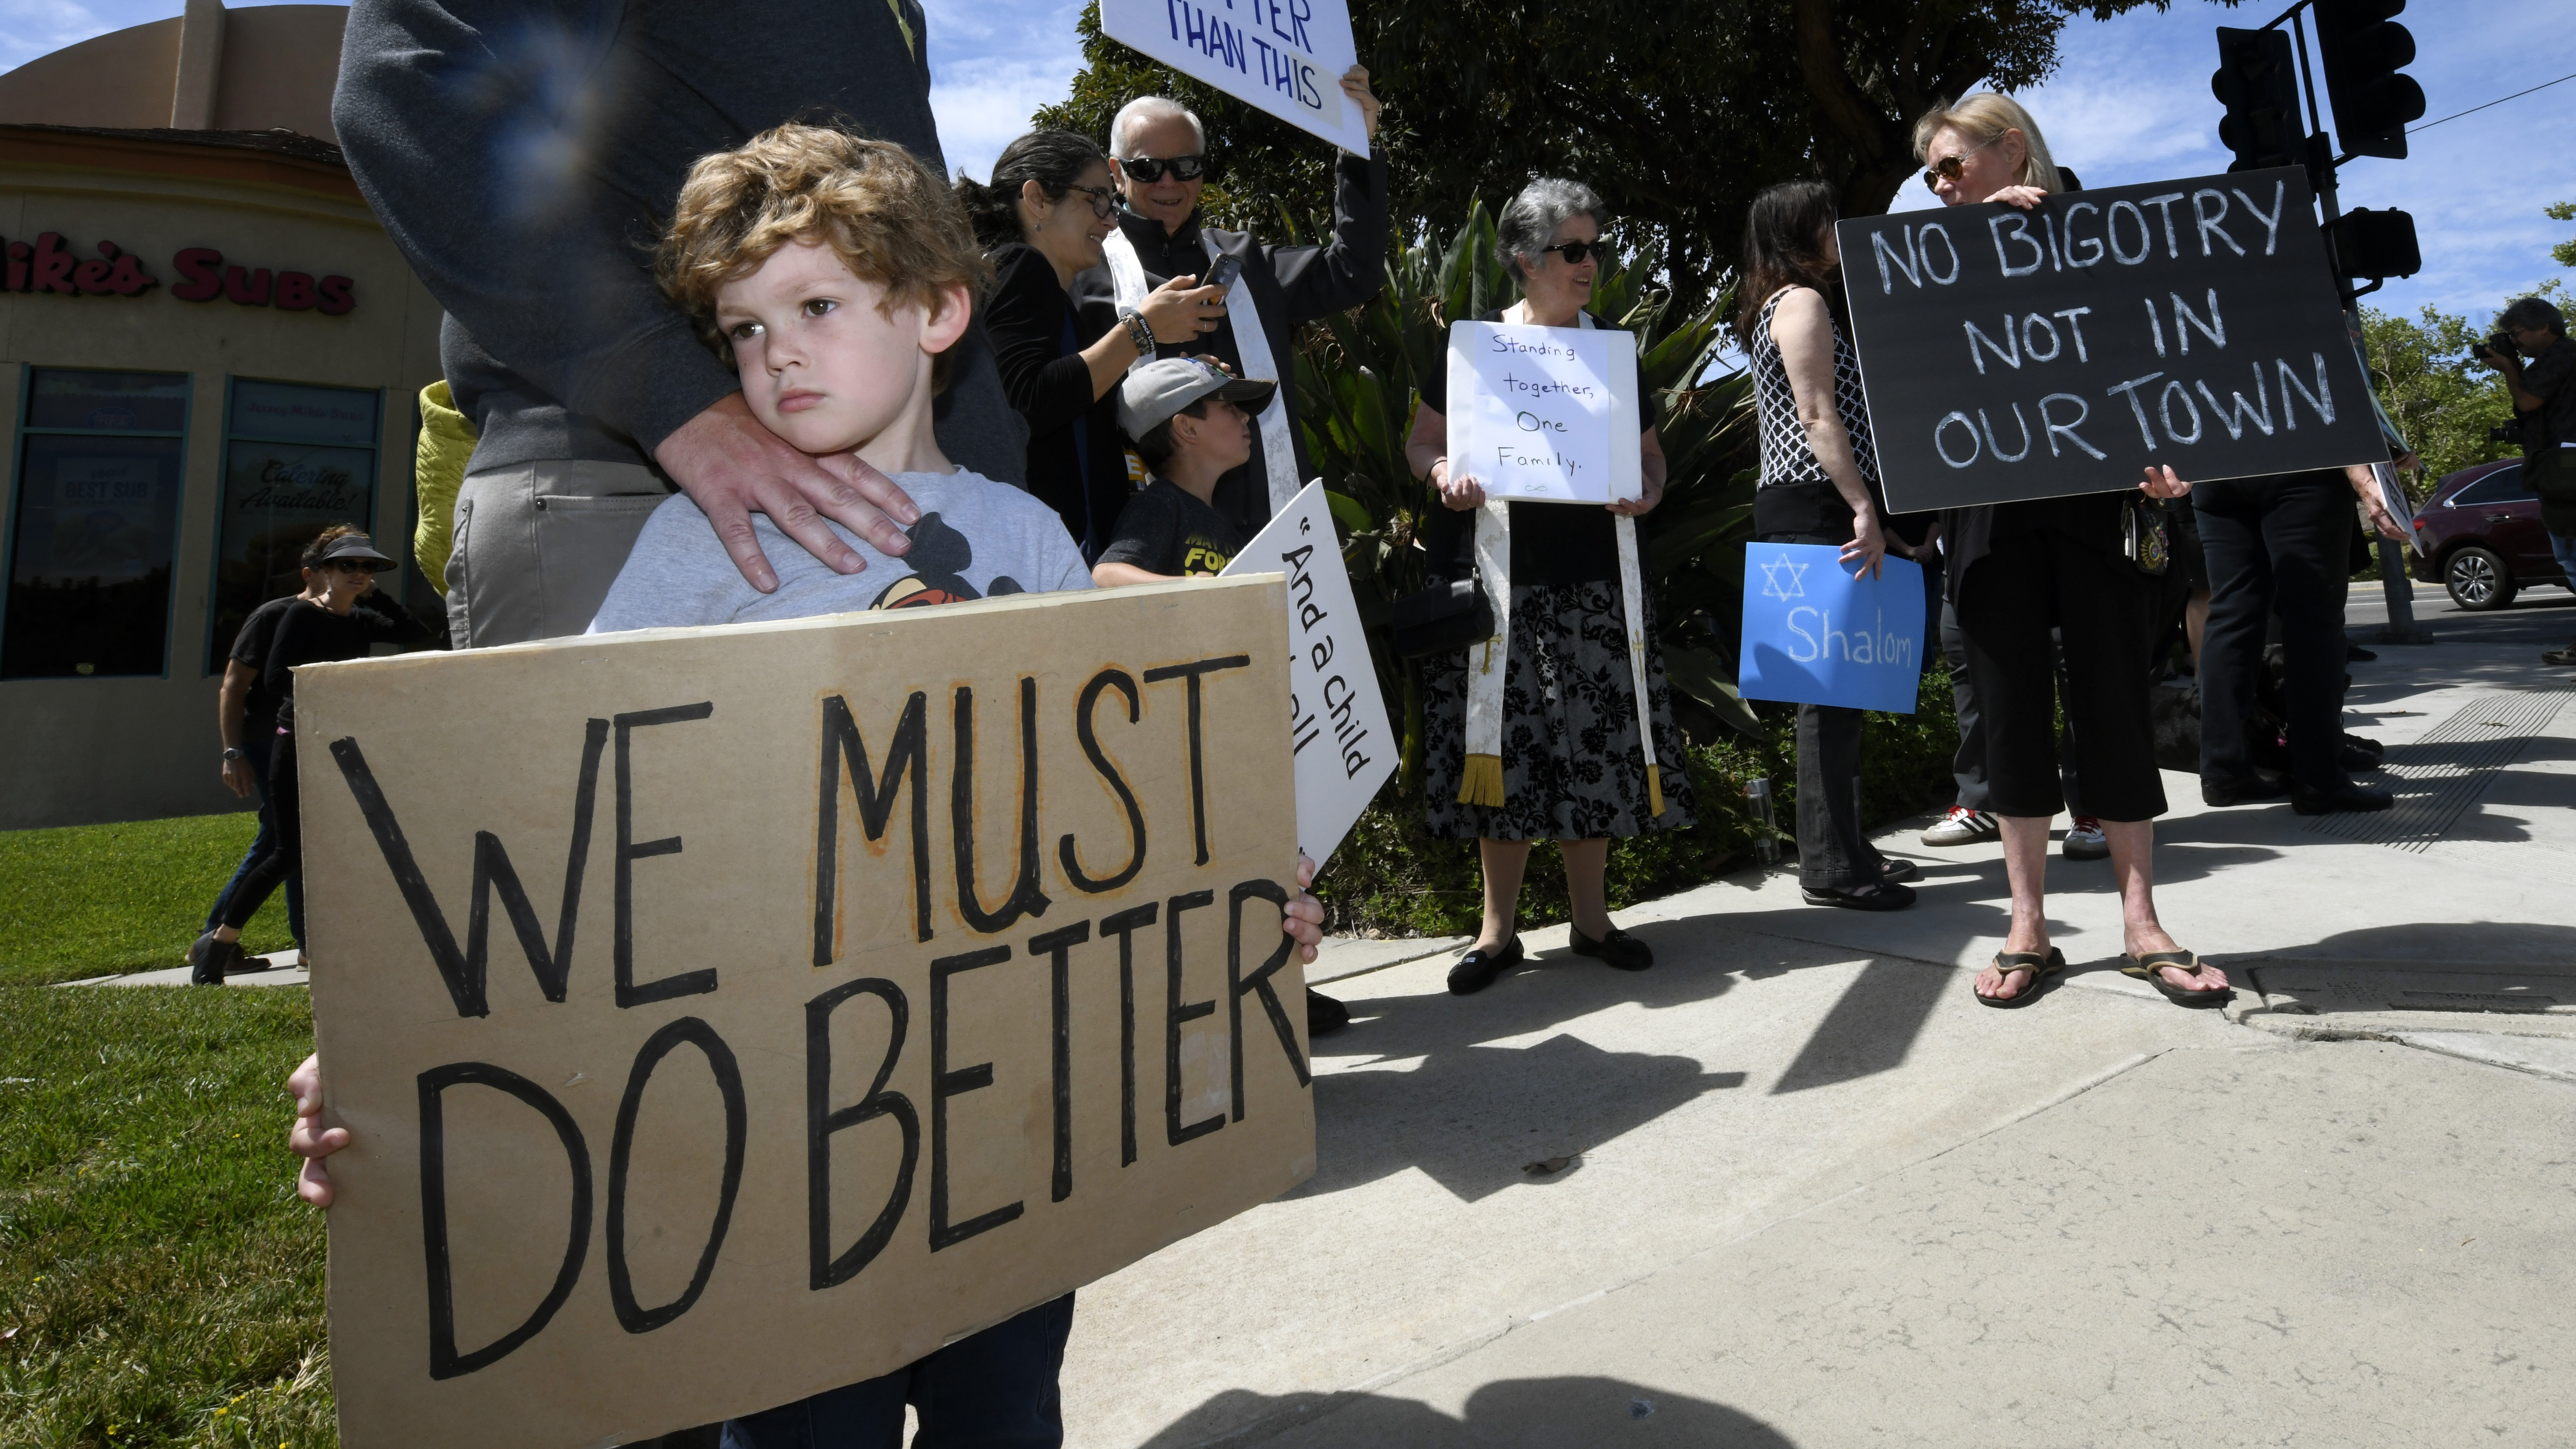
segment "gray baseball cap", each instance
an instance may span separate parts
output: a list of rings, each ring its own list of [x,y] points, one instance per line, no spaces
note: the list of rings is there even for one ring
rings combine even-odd
[[[1190,405],[1211,396],[1243,406],[1254,413],[1266,406],[1278,387],[1275,382],[1240,379],[1196,358],[1165,358],[1151,362],[1129,374],[1120,388],[1118,411],[1120,425],[1130,438],[1139,438]]]

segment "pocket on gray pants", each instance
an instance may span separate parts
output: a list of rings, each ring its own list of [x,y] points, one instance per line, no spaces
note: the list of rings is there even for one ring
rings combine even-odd
[[[591,496],[540,494],[534,500],[533,534],[543,603],[543,629],[535,638],[580,634],[588,628],[651,514],[670,496],[664,493]]]

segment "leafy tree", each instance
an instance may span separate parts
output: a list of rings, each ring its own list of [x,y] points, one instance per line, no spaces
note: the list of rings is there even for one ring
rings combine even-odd
[[[1389,110],[1381,134],[1405,231],[1460,215],[1476,200],[1497,201],[1537,173],[1576,176],[1596,188],[1625,227],[1628,248],[1652,256],[1686,312],[1707,301],[1733,257],[1749,199],[1766,185],[1800,175],[1821,175],[1841,185],[1844,215],[1879,214],[1916,172],[1909,136],[1913,119],[1934,103],[1984,85],[2015,91],[2036,84],[2056,67],[2058,34],[2079,14],[2102,18],[2163,0],[1789,0],[1473,0],[1444,6],[1353,0],[1357,48]],[[1308,217],[1329,206],[1329,148],[1315,138],[1160,66],[1100,34],[1095,4],[1078,21],[1086,63],[1065,103],[1040,110],[1033,123],[1104,136],[1117,107],[1138,94],[1174,94],[1204,118],[1217,168],[1206,206],[1229,224],[1275,227],[1281,210]]]
[[[2382,405],[2423,459],[2429,479],[2479,463],[2513,455],[2517,445],[2490,439],[2488,430],[2512,421],[2512,405],[2499,377],[2467,354],[2486,335],[2461,316],[2444,313],[2427,304],[2414,319],[2363,307],[2364,352]]]
[[[2576,238],[2554,244],[2551,249],[2551,256],[2563,267],[2576,268]],[[2562,202],[2546,207],[2545,214],[2551,219],[2561,221],[2576,220],[2576,202]]]

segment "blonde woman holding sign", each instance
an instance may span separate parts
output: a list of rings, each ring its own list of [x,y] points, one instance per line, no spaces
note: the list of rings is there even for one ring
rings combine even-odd
[[[2087,810],[2098,815],[2122,894],[2124,968],[2183,1005],[2220,1006],[2232,995],[2225,973],[2177,944],[2158,919],[2152,892],[2153,818],[2168,808],[2153,751],[2148,675],[2155,589],[2123,553],[2124,490],[1948,510],[1949,588],[1976,696],[1987,719],[1986,760],[1992,807],[2000,822],[2011,901],[2006,945],[1973,984],[1984,1005],[2015,1008],[2035,998],[2067,963],[2050,943],[2043,900],[2050,822],[2065,804],[2054,759],[2057,701],[2049,630],[2063,635],[2066,715]],[[1925,113],[1913,133],[1926,184],[1948,205],[1994,202],[2030,209],[2050,192],[2067,189],[2034,120],[2012,99],[1986,92]],[[2153,498],[2183,497],[2191,487],[2168,467],[2148,467],[2140,489]]]
[[[1434,567],[1458,578],[1474,567],[1494,604],[1499,637],[1426,662],[1427,815],[1432,834],[1479,840],[1485,905],[1478,939],[1448,975],[1450,991],[1476,993],[1522,960],[1515,910],[1532,840],[1558,840],[1572,906],[1571,950],[1627,971],[1653,965],[1651,949],[1609,921],[1604,886],[1608,838],[1691,826],[1693,801],[1647,605],[1637,581],[1633,521],[1661,501],[1666,465],[1650,416],[1638,440],[1643,496],[1605,505],[1488,502],[1476,478],[1448,458],[1447,377],[1426,375],[1407,451],[1414,472],[1434,486],[1444,507],[1426,530]],[[1499,246],[1525,293],[1523,301],[1482,321],[1574,329],[1604,325],[1583,310],[1607,250],[1599,236],[1605,208],[1590,187],[1544,178],[1525,187],[1498,218]]]

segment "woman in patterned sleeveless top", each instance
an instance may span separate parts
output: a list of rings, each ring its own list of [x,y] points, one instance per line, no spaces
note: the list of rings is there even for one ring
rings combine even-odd
[[[1774,185],[1753,199],[1745,235],[1735,334],[1752,361],[1762,464],[1755,502],[1755,533],[1763,542],[1839,546],[1843,565],[1877,577],[1884,553],[1913,551],[1886,533],[1860,368],[1836,313],[1840,289],[1834,189],[1820,180]],[[1876,911],[1904,908],[1915,898],[1903,881],[1917,872],[1912,862],[1885,858],[1868,839],[1856,797],[1863,715],[1859,709],[1801,703],[1797,708],[1797,834],[1802,892],[1810,904]]]

